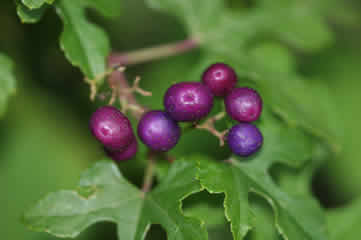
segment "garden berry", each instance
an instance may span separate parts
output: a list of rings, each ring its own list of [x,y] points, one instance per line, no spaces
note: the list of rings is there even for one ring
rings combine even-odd
[[[167,91],[164,97],[164,104],[165,108],[168,113],[174,120],[179,121],[196,121],[208,115],[211,110],[213,106],[213,95],[209,88],[201,83],[197,82],[183,82],[172,85]]]
[[[166,112],[160,111],[151,111],[142,116],[138,126],[138,135],[143,143],[153,150],[158,151],[167,151],[173,148],[177,143],[180,137],[180,128],[177,122],[172,119]]]
[[[225,101],[225,105],[227,113],[235,120],[242,122],[251,122],[256,120],[259,118],[262,111],[262,100],[259,94],[254,90],[250,88],[235,88],[226,96]]]
[[[138,144],[135,138],[132,142],[125,150],[121,151],[112,151],[105,148],[105,151],[110,158],[117,162],[129,160],[130,159],[136,155],[138,147]]]
[[[229,66],[225,64],[221,63],[217,63],[212,65],[203,73],[202,79],[203,83],[208,86],[214,95],[217,96],[221,97],[225,96],[234,88],[237,81],[237,77],[235,71]]]
[[[237,155],[245,157],[250,155],[256,152],[262,146],[263,142],[263,137],[261,133],[257,127],[249,123],[241,123],[232,127],[228,134],[227,138],[228,144],[232,152]]]
[[[101,107],[94,112],[90,120],[90,128],[92,133],[96,138],[100,142],[108,149],[114,151],[122,151],[126,149],[134,140],[134,135],[132,129],[131,124],[127,117],[120,112],[117,108],[109,106]]]

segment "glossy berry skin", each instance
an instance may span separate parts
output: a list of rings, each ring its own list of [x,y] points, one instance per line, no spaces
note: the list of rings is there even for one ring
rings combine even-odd
[[[227,113],[235,120],[241,122],[251,122],[259,119],[262,111],[262,104],[263,106],[262,100],[260,96],[254,89],[248,88],[236,88],[231,91],[231,93],[226,96],[225,101],[225,105]]]
[[[221,63],[217,63],[212,65],[204,72],[202,77],[202,81],[205,85],[209,87],[212,92],[215,96],[222,97],[226,96],[235,86],[237,81],[237,76],[234,70],[229,66],[225,64]]]
[[[122,151],[126,149],[129,144],[133,142],[134,136],[130,122],[126,116],[120,112],[117,108],[109,106],[103,106],[96,110],[91,117],[90,122],[90,128],[92,133],[96,138],[100,142],[107,148],[114,151]]]
[[[183,122],[187,122],[196,121],[208,115],[211,110],[213,106],[213,95],[208,87],[201,83],[197,82],[182,82],[173,85],[168,89],[164,97],[164,104],[165,108],[168,113],[174,120]]]
[[[113,151],[106,149],[105,150],[105,151],[109,157],[113,159],[114,161],[119,162],[128,160],[132,158],[136,155],[138,148],[138,144],[135,138],[132,142],[125,150],[121,151]]]
[[[257,127],[249,123],[241,123],[232,127],[228,134],[227,138],[228,144],[232,152],[237,155],[244,157],[251,155],[259,150],[263,143],[263,137],[261,133]]]
[[[166,112],[160,111],[151,111],[142,116],[138,126],[138,135],[142,142],[146,145],[151,149],[155,151],[167,151],[173,148],[177,144],[180,137],[181,130],[177,122],[172,119]]]

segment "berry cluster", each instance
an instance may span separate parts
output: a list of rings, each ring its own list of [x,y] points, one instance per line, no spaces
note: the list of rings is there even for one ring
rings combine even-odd
[[[167,91],[164,97],[164,103],[165,111],[155,110],[143,114],[139,122],[137,132],[140,139],[146,146],[155,151],[168,151],[174,147],[178,142],[181,135],[181,129],[178,122],[188,122],[197,123],[208,115],[212,109],[214,101],[214,96],[219,97],[224,97],[226,111],[230,117],[240,123],[232,127],[229,131],[227,138],[228,144],[233,153],[242,156],[248,156],[258,150],[264,141],[261,133],[258,128],[250,123],[258,119],[262,110],[262,100],[258,93],[254,90],[249,88],[235,88],[237,80],[237,76],[234,70],[228,65],[222,63],[218,63],[210,66],[204,73],[202,77],[202,83],[198,82],[183,82],[172,85]],[[106,106],[98,109],[92,116],[90,122],[90,127],[93,135],[104,145],[106,153],[113,159],[117,161],[123,161],[131,158],[137,153],[137,142],[130,123],[127,117],[116,108],[110,106]]]
[[[248,156],[256,152],[263,145],[263,137],[258,128],[250,123],[259,119],[262,111],[262,100],[259,94],[253,89],[244,87],[242,88],[235,88],[237,77],[235,72],[229,65],[218,63],[210,66],[203,75],[202,79],[203,83],[211,89],[214,95],[221,97],[225,97],[224,101],[226,110],[229,116],[240,123],[232,127],[228,132],[227,141],[232,152],[240,156]]]

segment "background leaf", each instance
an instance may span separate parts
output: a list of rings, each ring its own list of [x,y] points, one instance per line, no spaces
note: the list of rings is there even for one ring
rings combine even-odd
[[[121,176],[115,164],[106,161],[97,163],[94,167],[85,172],[82,177],[77,191],[62,191],[50,194],[33,208],[25,214],[24,221],[31,229],[50,233],[60,237],[75,237],[88,226],[100,221],[111,221],[117,223],[118,227],[119,238],[130,239],[143,239],[152,223],[159,223],[167,232],[169,239],[207,239],[207,233],[198,220],[183,216],[180,206],[181,200],[190,194],[202,190],[195,178],[196,170],[195,163],[180,160],[173,165],[164,181],[148,195],[144,197],[142,193]]]
[[[47,4],[51,4],[56,0],[21,0],[21,1],[25,6],[31,10],[34,9],[42,7],[43,5],[47,3]]]
[[[262,116],[261,121],[258,125],[265,138],[264,146],[258,153],[248,159],[232,160],[233,166],[229,166],[224,163],[218,163],[214,161],[201,161],[199,178],[202,186],[212,193],[226,193],[224,205],[227,218],[231,223],[231,228],[235,239],[243,239],[247,233],[252,227],[250,221],[250,216],[249,191],[257,195],[264,198],[273,207],[275,218],[275,228],[287,239],[327,239],[322,212],[315,201],[300,195],[295,198],[278,188],[269,175],[268,171],[271,166],[276,163],[280,163],[295,167],[300,167],[312,158],[313,151],[312,146],[309,138],[296,128],[290,128],[285,126],[265,110]]]
[[[72,64],[79,67],[85,75],[91,79],[95,78],[96,75],[101,74],[105,72],[105,58],[108,56],[110,49],[109,41],[104,31],[88,21],[85,15],[85,6],[83,2],[67,0],[62,0],[56,3],[57,12],[62,19],[64,26],[64,30],[61,36],[60,44],[68,59]]]
[[[15,93],[15,83],[14,70],[13,63],[8,57],[3,54],[0,53],[0,115],[3,115],[6,109],[7,104],[8,102],[8,98]]]
[[[30,9],[21,3],[20,0],[18,0],[17,2],[16,0],[17,8],[17,13],[22,23],[36,23],[40,21],[48,7],[47,5],[43,5],[39,8],[35,9]]]
[[[340,240],[342,239],[347,240],[356,239],[360,236],[361,232],[361,204],[360,199],[355,199],[353,202],[344,207],[335,209],[328,212],[328,225],[330,232],[330,240]]]

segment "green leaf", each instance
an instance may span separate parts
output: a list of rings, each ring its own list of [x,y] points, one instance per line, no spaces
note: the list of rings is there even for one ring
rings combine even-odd
[[[26,7],[30,9],[30,10],[39,8],[43,6],[43,5],[47,3],[47,4],[51,4],[56,0],[21,0],[21,1]]]
[[[107,17],[115,17],[120,15],[121,10],[120,6],[120,1],[112,0],[86,0],[87,4],[92,7],[96,9],[102,14]]]
[[[267,202],[267,201],[262,198],[254,195],[256,194],[251,194],[249,198],[251,215],[250,221],[254,230],[248,234],[247,239],[252,240],[265,240],[263,239],[272,240],[281,240],[282,238],[274,226],[274,215],[271,208]]]
[[[17,13],[22,23],[35,23],[39,22],[42,17],[47,9],[48,7],[47,5],[43,5],[39,8],[35,9],[30,9],[24,5],[19,1],[17,1]]]
[[[330,240],[351,240],[358,239],[361,233],[361,199],[356,199],[350,204],[348,206],[331,210],[327,213],[328,221],[328,228],[330,232]]]
[[[263,147],[257,154],[250,158],[246,159],[232,159],[231,164],[221,163],[213,161],[201,161],[199,177],[202,186],[211,193],[225,193],[226,197],[224,202],[226,218],[231,222],[231,230],[235,240],[243,239],[250,229],[252,229],[250,213],[249,192],[255,193],[266,200],[272,206],[275,217],[275,226],[279,233],[287,239],[327,239],[323,218],[323,214],[316,202],[307,197],[300,195],[295,198],[280,189],[273,181],[267,172],[272,165],[279,163],[294,167],[300,167],[309,161],[313,153],[312,144],[307,136],[296,128],[288,127],[285,126],[265,110],[261,121],[258,125],[265,138]]]
[[[108,55],[110,50],[110,44],[106,34],[102,29],[91,23],[87,19],[85,15],[85,8],[86,6],[84,2],[69,0],[59,0],[55,6],[58,14],[61,18],[64,25],[64,29],[61,35],[60,43],[61,47],[64,51],[67,58],[72,64],[79,67],[88,78],[93,79],[98,75],[105,72],[105,59]]]
[[[331,96],[327,85],[319,85],[299,76],[293,71],[278,71],[267,66],[256,58],[250,58],[248,62],[243,65],[240,75],[257,83],[264,97],[271,107],[272,111],[284,119],[289,124],[295,126],[300,126],[308,130],[311,134],[316,136],[329,143],[335,153],[338,147],[336,143],[334,134],[328,125],[328,113],[333,111],[334,106],[330,105],[330,100]],[[267,60],[274,61],[270,56]],[[237,63],[236,58],[231,61]]]
[[[86,8],[90,7],[95,9],[105,16],[110,17],[118,16],[120,12],[120,2],[115,0],[84,0],[80,1],[64,0],[59,0],[54,5],[58,14],[61,18],[64,25],[64,29],[61,36],[60,43],[61,47],[69,61],[75,66],[79,67],[84,74],[90,79],[94,79],[98,75],[105,73],[105,59],[108,55],[110,51],[110,44],[107,35],[102,29],[88,21],[85,12]],[[23,23],[34,23],[39,21],[48,7],[46,3],[51,4],[55,0],[23,0],[23,4],[17,0],[17,13]],[[100,83],[104,79],[99,79]]]
[[[50,233],[60,237],[74,237],[90,225],[100,221],[109,221],[117,223],[119,239],[144,239],[152,223],[160,224],[166,231],[169,239],[199,240],[207,239],[207,233],[200,221],[184,216],[181,209],[181,200],[193,193],[203,190],[195,178],[197,170],[195,162],[178,160],[173,165],[164,181],[151,192],[145,195],[121,176],[115,164],[107,161],[100,162],[86,172],[82,177],[77,191],[62,191],[50,194],[41,201],[33,208],[24,215],[24,223],[32,229]]]
[[[214,52],[232,53],[245,48],[247,44],[251,44],[260,36],[264,37],[268,39],[278,38],[291,44],[296,47],[309,51],[317,50],[328,44],[332,38],[329,30],[323,20],[320,12],[312,11],[312,7],[301,1],[285,1],[279,0],[270,2],[268,1],[260,1],[257,6],[249,11],[239,12],[234,12],[227,8],[226,1],[220,0],[214,0],[211,5],[207,0],[192,1],[192,0],[177,1],[167,0],[148,0],[149,5],[154,8],[163,10],[176,16],[186,25],[188,30],[192,36],[200,39],[203,47]]]
[[[8,98],[15,93],[15,82],[14,69],[13,62],[6,56],[0,53],[0,115],[1,117],[4,113],[8,102]]]
[[[222,208],[209,205],[205,202],[201,202],[194,205],[184,210],[184,214],[187,216],[199,219],[206,224],[207,228],[211,228],[215,226],[222,225],[226,223],[224,215],[224,212]]]

